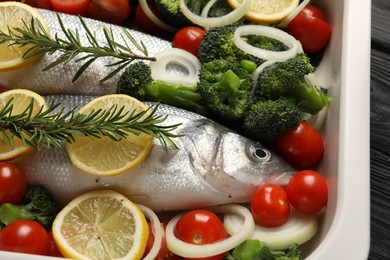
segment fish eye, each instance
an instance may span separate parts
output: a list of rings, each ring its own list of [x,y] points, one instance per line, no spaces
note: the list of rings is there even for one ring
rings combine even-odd
[[[264,147],[257,143],[253,144],[251,144],[247,147],[247,151],[250,157],[254,160],[258,162],[264,162],[268,161],[271,157],[271,154],[269,150],[264,148]]]

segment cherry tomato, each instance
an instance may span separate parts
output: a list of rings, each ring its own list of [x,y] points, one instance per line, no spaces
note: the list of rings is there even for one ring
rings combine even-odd
[[[129,17],[130,13],[130,5],[128,0],[92,0],[92,1],[89,7],[89,17],[102,21],[109,23],[116,24],[121,24]]]
[[[291,204],[295,208],[299,211],[308,214],[313,214],[319,211],[325,206],[327,202],[328,192],[328,188],[327,184],[325,180],[318,172],[311,170],[303,170],[294,175],[290,180],[286,187],[286,191]]]
[[[183,258],[172,253],[168,248],[166,243],[165,232],[164,232],[163,233],[161,247],[158,254],[154,259],[155,260],[165,260],[163,259],[178,260],[183,259]],[[144,254],[144,257],[149,253],[154,243],[154,237],[153,227],[152,227],[150,222],[148,223],[149,227],[149,234],[147,243]],[[168,222],[164,222],[160,224],[162,225],[164,231],[165,231],[166,226]]]
[[[48,232],[49,236],[49,246],[50,244],[49,251],[49,256],[59,257],[63,257],[62,253],[60,251],[55,243],[55,242],[52,231],[51,230]]]
[[[52,8],[50,0],[23,0],[24,3],[34,7],[41,8],[49,10],[53,9]]]
[[[136,7],[135,14],[135,22],[136,26],[140,31],[153,35],[161,37],[163,37],[168,34],[171,34],[163,29],[154,23],[145,13],[142,8],[140,4],[139,3]],[[158,13],[155,5],[153,1],[148,0],[147,3],[150,9],[155,16],[160,19],[160,17]]]
[[[183,241],[188,243],[200,245],[212,243],[227,238],[228,234],[223,224],[216,214],[210,211],[206,210],[193,210],[184,214],[179,220],[177,224],[174,229],[174,233],[177,238]],[[200,259],[214,260],[219,260],[223,259],[226,253],[222,253],[214,256],[202,258]],[[189,258],[192,259],[199,259],[201,258]]]
[[[4,203],[10,203],[17,204],[21,202],[26,192],[27,188],[27,178],[19,167],[12,163],[6,162],[0,162],[0,205]]]
[[[50,2],[54,11],[70,14],[85,16],[89,15],[88,14],[88,9],[91,2],[91,0],[50,0]]]
[[[288,33],[295,37],[296,39],[300,41],[305,52],[310,53],[315,53],[319,51],[324,48],[328,41],[330,37],[331,33],[331,28],[325,19],[325,15],[322,10],[317,7],[313,6],[306,6],[289,24],[287,28]]]
[[[173,39],[172,44],[173,47],[183,49],[191,53],[196,56],[198,55],[198,49],[201,42],[204,36],[205,32],[206,31],[198,27],[190,26],[189,26],[182,28],[176,32]]]
[[[0,235],[0,250],[16,252],[35,254],[42,255],[48,255],[50,246],[49,238],[49,234],[42,225],[35,221],[29,220],[17,220],[7,225],[1,230]]]
[[[282,158],[295,167],[300,170],[312,168],[312,167],[316,166],[321,159],[323,155],[324,149],[324,144],[323,139],[320,133],[313,127],[304,121],[300,121],[297,126],[289,131],[282,133],[280,137],[275,140],[274,145],[275,150]]]
[[[262,226],[269,227],[275,227],[283,225],[288,219],[290,215],[290,207],[288,199],[287,194],[283,188],[274,184],[264,184],[255,190],[251,197],[250,208],[251,206],[251,211],[256,223]]]

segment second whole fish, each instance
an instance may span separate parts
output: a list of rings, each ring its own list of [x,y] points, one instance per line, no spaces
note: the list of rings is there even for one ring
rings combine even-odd
[[[150,153],[144,161],[130,170],[119,175],[101,177],[81,171],[71,163],[64,146],[55,148],[41,148],[13,161],[26,173],[30,184],[43,184],[54,194],[56,199],[63,206],[76,196],[90,190],[101,189],[114,189],[129,197],[132,201],[147,206],[156,211],[164,211],[190,209],[230,203],[244,203],[249,201],[251,194],[257,186],[266,183],[286,184],[295,170],[271,151],[257,143],[205,117],[189,111],[166,105],[160,104],[156,112],[168,116],[164,123],[168,125],[182,124],[173,132],[184,135],[174,139],[179,149],[170,149],[167,153],[156,139]],[[66,95],[54,95],[45,97],[49,103],[53,100],[61,103],[65,110],[90,101],[94,97],[88,96]]]

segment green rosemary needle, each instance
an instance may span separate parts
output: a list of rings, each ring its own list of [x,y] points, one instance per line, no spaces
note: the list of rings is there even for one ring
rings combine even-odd
[[[180,135],[170,132],[176,128],[181,124],[169,125],[160,125],[168,116],[155,113],[159,104],[152,106],[147,110],[139,112],[131,111],[125,111],[123,107],[119,107],[114,105],[108,110],[101,109],[95,110],[88,114],[81,114],[76,112],[76,107],[66,113],[62,107],[61,109],[59,103],[52,102],[46,110],[41,107],[37,114],[32,114],[33,108],[33,99],[27,108],[21,114],[11,114],[14,106],[12,98],[0,111],[0,132],[5,136],[0,138],[0,142],[11,142],[14,137],[21,139],[24,144],[39,148],[42,146],[52,147],[61,145],[65,142],[74,142],[76,136],[85,136],[93,138],[100,138],[105,136],[117,141],[125,137],[130,133],[136,134],[145,133],[158,138],[163,148],[167,151],[169,146],[177,150],[177,146],[171,138],[179,137]],[[53,112],[57,109],[58,112]]]
[[[10,45],[31,46],[24,54],[22,58],[27,58],[44,53],[52,54],[57,51],[61,53],[58,58],[43,69],[45,71],[50,69],[60,64],[74,60],[76,63],[81,62],[82,64],[74,76],[72,82],[76,81],[85,70],[96,60],[103,57],[111,57],[116,60],[111,63],[105,65],[114,69],[100,81],[106,81],[119,72],[134,60],[156,60],[155,57],[148,56],[148,52],[146,47],[142,41],[138,43],[131,35],[129,31],[124,29],[121,36],[125,44],[121,44],[115,41],[113,33],[111,29],[103,28],[107,46],[100,45],[94,35],[90,30],[81,16],[79,18],[83,29],[90,45],[84,47],[80,40],[79,31],[66,28],[59,14],[57,14],[57,18],[65,38],[60,38],[57,34],[52,38],[38,19],[32,19],[30,23],[23,21],[23,27],[11,28],[6,32],[0,30],[0,44],[7,43]],[[136,54],[128,42],[130,42],[141,54]]]

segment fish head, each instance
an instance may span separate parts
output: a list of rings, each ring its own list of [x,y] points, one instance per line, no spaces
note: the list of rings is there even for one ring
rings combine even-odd
[[[224,190],[228,190],[232,195],[241,196],[248,196],[259,186],[266,183],[273,183],[282,186],[286,185],[291,177],[296,171],[292,166],[287,163],[270,149],[264,146],[259,143],[233,132],[227,132],[222,136],[217,149],[215,159],[213,164],[214,170],[209,172],[212,173],[208,181],[212,181],[214,186]]]

